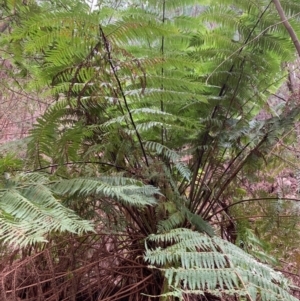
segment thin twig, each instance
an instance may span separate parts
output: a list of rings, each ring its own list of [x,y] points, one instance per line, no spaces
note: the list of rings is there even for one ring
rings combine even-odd
[[[266,201],[275,200],[279,200],[279,198],[277,197],[266,197],[262,198],[256,198],[248,199],[237,201],[224,207],[208,217],[207,220],[210,220],[212,217],[217,215],[225,210],[226,210],[234,206],[244,203],[251,202]],[[280,199],[288,201],[300,202],[300,199],[290,198],[280,198]]]

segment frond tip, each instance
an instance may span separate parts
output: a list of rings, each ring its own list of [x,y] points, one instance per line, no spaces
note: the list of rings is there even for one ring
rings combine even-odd
[[[298,300],[288,293],[289,288],[287,281],[280,273],[276,272],[268,266],[257,262],[253,257],[234,245],[217,237],[209,237],[203,234],[187,229],[174,229],[167,233],[156,235],[150,235],[147,240],[159,244],[163,243],[170,245],[164,249],[160,247],[153,250],[147,249],[145,256],[146,261],[150,263],[152,268],[157,268],[161,270],[168,282],[169,288],[169,292],[162,292],[169,295],[178,296],[179,290],[182,296],[185,294],[200,295],[211,294],[216,296],[231,295],[237,296],[241,301],[243,296],[251,301],[255,301],[258,297],[263,301],[276,301],[280,300],[293,301]]]

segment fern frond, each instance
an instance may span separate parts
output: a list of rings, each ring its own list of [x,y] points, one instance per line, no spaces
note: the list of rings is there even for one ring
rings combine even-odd
[[[77,179],[51,181],[46,177],[41,174],[33,174],[20,175],[7,181],[6,187],[0,190],[0,223],[2,224],[1,237],[5,242],[15,245],[25,246],[32,243],[46,241],[46,234],[55,231],[61,232],[66,231],[79,234],[89,231],[93,231],[92,222],[86,221],[81,219],[71,210],[62,205],[61,200],[66,199],[85,198],[92,195],[101,198],[111,198],[131,206],[140,206],[153,205],[158,202],[153,195],[161,195],[158,189],[148,185],[144,185],[141,181],[119,177],[104,177],[100,179]]]
[[[167,243],[172,245],[164,248],[159,247],[153,250],[147,249],[145,258],[153,267],[161,270],[168,282],[170,289],[174,288],[174,296],[177,295],[179,290],[183,294],[204,294],[209,293],[216,296],[231,295],[239,296],[241,301],[244,296],[252,300],[257,300],[258,295],[264,301],[273,301],[284,300],[297,301],[294,297],[288,293],[289,288],[286,280],[283,276],[266,265],[259,263],[251,256],[232,244],[217,237],[211,238],[199,233],[186,229],[175,229],[166,233],[148,236],[148,240],[157,243],[158,247],[162,243]]]
[[[101,197],[108,197],[113,198],[128,205],[139,206],[154,205],[157,201],[154,197],[155,194],[160,194],[158,189],[154,187],[150,186],[145,186],[138,182],[139,185],[130,184],[124,185],[123,184],[129,181],[127,178],[122,181],[118,180],[112,180],[108,181],[105,177],[103,182],[101,179],[86,179],[76,178],[74,179],[64,180],[57,183],[51,185],[51,190],[57,195],[62,196],[66,196],[70,197],[75,196],[85,197],[91,195],[95,195]]]
[[[91,222],[80,219],[75,213],[61,204],[59,199],[56,198],[48,185],[48,180],[40,174],[38,175],[20,175],[15,178],[7,180],[6,186],[0,190],[0,217],[2,225],[1,230],[1,239],[10,244],[15,245],[25,246],[32,243],[46,241],[46,234],[55,231],[66,231],[79,234],[84,232],[93,231],[93,226]]]

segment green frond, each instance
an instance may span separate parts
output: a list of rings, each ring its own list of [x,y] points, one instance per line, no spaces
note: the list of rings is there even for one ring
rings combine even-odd
[[[79,178],[67,180],[50,180],[41,174],[23,174],[5,181],[5,185],[0,191],[0,207],[1,239],[6,243],[23,246],[33,243],[46,241],[47,234],[56,231],[62,232],[66,231],[79,234],[93,230],[92,222],[86,221],[81,219],[71,210],[62,205],[62,200],[67,199],[83,199],[92,195],[100,198],[110,198],[132,206],[140,206],[153,205],[157,203],[155,195],[161,195],[158,189],[148,185],[144,185],[141,181],[119,177],[105,177],[98,179],[81,179]]]
[[[239,22],[239,18],[240,14],[239,11],[228,6],[223,6],[216,4],[218,5],[211,5],[206,8],[200,15],[199,18],[204,21],[209,22],[216,22],[217,25],[224,25],[224,27],[233,29],[232,30],[232,38],[235,30],[238,28]]]
[[[56,198],[51,189],[48,185],[49,181],[41,175],[29,174],[24,174],[4,181],[5,185],[0,191],[0,205],[1,233],[1,239],[6,243],[23,246],[38,242],[46,241],[47,233],[55,231],[66,231],[79,234],[93,230],[93,226],[91,222],[80,219],[75,213],[61,204],[60,200]]]
[[[76,178],[74,179],[64,180],[57,183],[51,184],[51,189],[56,195],[72,197],[73,196],[85,197],[90,195],[94,195],[100,197],[108,197],[113,198],[128,205],[139,206],[154,205],[157,201],[154,196],[156,194],[160,194],[158,189],[154,187],[150,186],[145,186],[138,182],[138,185],[131,184],[123,185],[131,181],[127,179],[121,180],[112,180],[108,181],[108,178],[102,178],[105,180],[101,181],[101,178],[97,179],[86,179]]]
[[[158,118],[158,119],[162,118],[166,119],[167,118],[175,118],[175,116],[166,112],[153,108],[139,108],[137,109],[132,109],[130,112],[131,115],[135,117],[136,121],[142,120],[146,117],[149,117],[149,114],[153,116],[152,119],[153,121],[153,118]],[[123,124],[127,121],[129,121],[129,113],[121,116],[118,116],[109,120],[101,125],[100,128],[106,129],[115,124],[118,125]],[[163,125],[163,123],[156,121],[157,122],[151,121],[148,121],[150,122],[138,124],[139,130],[150,128],[157,125]]]
[[[232,244],[217,237],[211,238],[199,233],[186,229],[176,229],[162,234],[149,236],[148,241],[157,244],[157,248],[152,250],[147,248],[145,258],[153,267],[161,270],[168,282],[170,290],[174,292],[174,297],[179,291],[183,294],[202,294],[209,293],[216,296],[235,295],[241,299],[245,297],[252,301],[256,300],[259,295],[262,301],[281,300],[286,300],[297,301],[294,297],[288,293],[289,288],[286,280],[283,276],[266,265],[259,263],[251,256]],[[167,243],[172,245],[164,248],[158,246],[162,243]]]
[[[138,15],[134,14],[129,17],[124,16],[123,19],[109,25],[105,27],[105,32],[110,40],[118,45],[128,42],[135,43],[139,42],[140,39],[144,40],[148,38],[155,37],[159,37],[163,35],[173,35],[178,34],[178,29],[170,24],[167,26],[157,22],[155,16],[143,13]]]
[[[195,226],[195,229],[200,232],[205,233],[211,237],[212,237],[215,235],[213,227],[203,219],[200,215],[196,214],[193,213],[186,209],[183,211],[185,211],[186,217],[190,223],[194,226]]]
[[[144,5],[144,9],[158,13],[159,12],[161,17],[163,8],[163,3],[164,3],[166,18],[171,19],[171,18],[175,18],[178,16],[197,16],[198,12],[197,8],[200,6],[204,6],[210,3],[210,0],[202,0],[200,5],[198,1],[192,0],[178,0],[170,1],[172,0],[160,1],[151,0],[147,2],[147,5]],[[143,1],[139,0],[138,3],[144,3]]]
[[[277,90],[285,78],[284,62],[293,59],[293,45],[271,2],[266,0],[220,0],[216,1],[174,0],[125,1],[103,0],[98,7],[90,8],[84,0],[38,1],[5,0],[5,10],[8,16],[14,11],[12,30],[1,35],[0,48],[13,64],[13,73],[27,88],[52,96],[53,102],[36,122],[28,137],[27,156],[26,161],[19,161],[9,154],[9,149],[0,147],[0,220],[0,240],[8,244],[26,246],[54,237],[53,233],[65,231],[78,234],[93,230],[93,223],[80,218],[75,213],[96,223],[95,229],[103,234],[112,229],[118,231],[117,250],[130,263],[129,275],[140,264],[141,242],[150,233],[158,233],[147,238],[145,259],[155,271],[146,275],[145,290],[153,291],[153,284],[164,280],[154,291],[164,297],[187,299],[192,295],[202,295],[201,300],[213,295],[225,300],[229,296],[242,301],[296,301],[289,293],[288,283],[282,276],[234,245],[217,237],[219,233],[233,241],[236,230],[226,229],[227,218],[235,218],[231,205],[247,189],[243,187],[254,169],[259,169],[261,162],[293,125],[300,111],[296,104],[273,107],[268,113],[274,115],[258,121],[257,114],[267,106],[267,98]],[[300,32],[299,20],[293,16],[300,10],[296,0],[281,0],[295,31]],[[258,238],[249,230],[243,237],[253,249],[251,254],[262,260],[266,258]],[[135,278],[131,287],[126,279],[118,284],[118,288],[140,292]],[[16,172],[25,165],[29,169],[47,170],[49,174]],[[113,273],[123,267],[121,258],[119,267],[112,266]]]

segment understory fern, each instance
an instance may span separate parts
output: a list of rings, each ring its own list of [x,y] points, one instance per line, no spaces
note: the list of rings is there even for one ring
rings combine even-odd
[[[151,268],[158,269],[162,272],[168,283],[168,289],[161,294],[164,296],[172,296],[179,297],[182,301],[184,295],[213,295],[219,297],[230,296],[234,296],[240,300],[247,300],[254,301],[258,300],[267,301],[294,301],[298,300],[289,294],[289,289],[288,282],[281,273],[275,271],[267,265],[260,263],[253,257],[229,242],[215,236],[211,237],[188,229],[178,228],[162,234],[148,236],[146,247],[145,260],[149,263]]]

